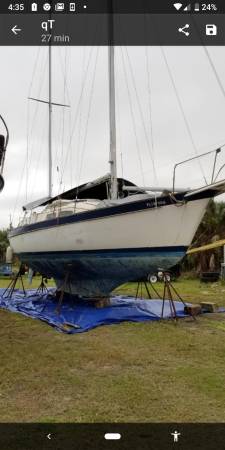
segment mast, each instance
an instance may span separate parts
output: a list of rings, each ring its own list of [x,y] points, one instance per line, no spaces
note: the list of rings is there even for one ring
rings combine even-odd
[[[49,49],[49,102],[48,100],[49,106],[49,125],[48,146],[48,168],[49,172],[48,181],[48,193],[49,197],[52,197],[52,47],[50,42]]]
[[[109,110],[110,132],[110,152],[109,159],[111,180],[110,193],[110,199],[117,199],[118,195],[117,174],[117,165],[116,142],[116,115],[115,110],[116,106],[115,103],[115,59],[114,38],[113,8],[113,0],[109,0],[109,39],[108,54],[109,76]]]
[[[48,105],[49,114],[48,115],[48,195],[51,199],[52,195],[53,178],[52,175],[52,129],[53,131],[52,122],[53,106],[62,107],[66,108],[71,106],[65,104],[57,103],[53,102],[52,97],[52,46],[50,41],[48,49],[48,97],[47,101],[42,99],[37,98],[29,97],[28,98],[33,101],[42,103]],[[51,19],[51,14],[50,17]]]

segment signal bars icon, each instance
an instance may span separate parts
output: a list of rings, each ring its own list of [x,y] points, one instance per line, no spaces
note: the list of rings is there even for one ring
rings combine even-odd
[[[179,11],[182,7],[183,9],[183,4],[181,3],[176,3],[172,6],[174,6],[177,11]],[[190,12],[191,10],[191,4],[187,5],[183,10],[185,12]]]

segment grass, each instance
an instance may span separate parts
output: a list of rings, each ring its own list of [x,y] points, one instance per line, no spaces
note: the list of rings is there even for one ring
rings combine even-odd
[[[225,361],[225,314],[208,315],[200,318],[195,322],[189,319],[181,320],[176,325],[172,322],[130,323],[101,327],[90,332],[74,336],[61,334],[45,324],[7,311],[0,310],[0,340],[1,344],[0,387],[0,422],[225,422],[225,394],[224,383]],[[175,283],[176,287],[186,301],[198,302],[205,300],[225,304],[225,287],[218,283],[211,285],[202,284],[196,280],[182,280]],[[119,288],[116,292],[135,295],[136,290],[134,283]],[[41,280],[35,279],[32,287],[36,287]],[[0,287],[6,286],[7,282],[0,279]],[[157,289],[162,289],[162,285],[158,285]]]
[[[31,285],[29,282],[27,278],[27,276],[23,276],[23,282],[26,290],[27,289],[35,289],[39,287],[41,282],[41,278],[42,277],[38,276],[33,277]],[[4,277],[0,277],[0,288],[7,288],[11,280],[10,278]],[[51,287],[54,286],[55,286],[54,280],[52,279],[50,280],[48,280],[48,282],[47,286]],[[17,282],[16,288],[22,289],[22,285],[20,281]],[[15,273],[16,271],[18,269],[15,269]]]
[[[225,286],[221,282],[215,283],[202,283],[197,279],[192,280],[188,279],[179,279],[181,280],[172,283],[175,288],[181,296],[186,302],[198,303],[204,301],[211,301],[216,303],[221,306],[225,305]],[[134,283],[130,283],[121,287],[115,291],[121,294],[128,295],[136,295],[137,289],[137,285]],[[159,294],[163,295],[163,283],[157,283],[154,285],[159,293]],[[148,298],[145,288],[143,287],[142,293],[144,297]],[[151,294],[153,293],[151,290]]]

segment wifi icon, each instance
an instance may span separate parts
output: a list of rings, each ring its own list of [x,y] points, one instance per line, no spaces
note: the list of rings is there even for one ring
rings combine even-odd
[[[175,3],[174,6],[177,10],[180,10],[182,8],[183,4],[179,3]]]

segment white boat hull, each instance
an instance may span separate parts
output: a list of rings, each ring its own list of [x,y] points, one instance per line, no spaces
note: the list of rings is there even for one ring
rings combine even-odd
[[[177,203],[158,207],[111,215],[69,223],[58,224],[23,232],[23,230],[11,234],[10,243],[13,250],[20,258],[25,263],[37,271],[55,279],[58,287],[64,285],[64,290],[74,294],[87,297],[106,296],[116,287],[123,283],[146,277],[149,273],[153,273],[159,268],[168,269],[179,262],[185,254],[187,248],[190,244],[205,211],[208,201],[207,197],[202,199],[181,204]],[[67,282],[65,286],[65,277]]]

